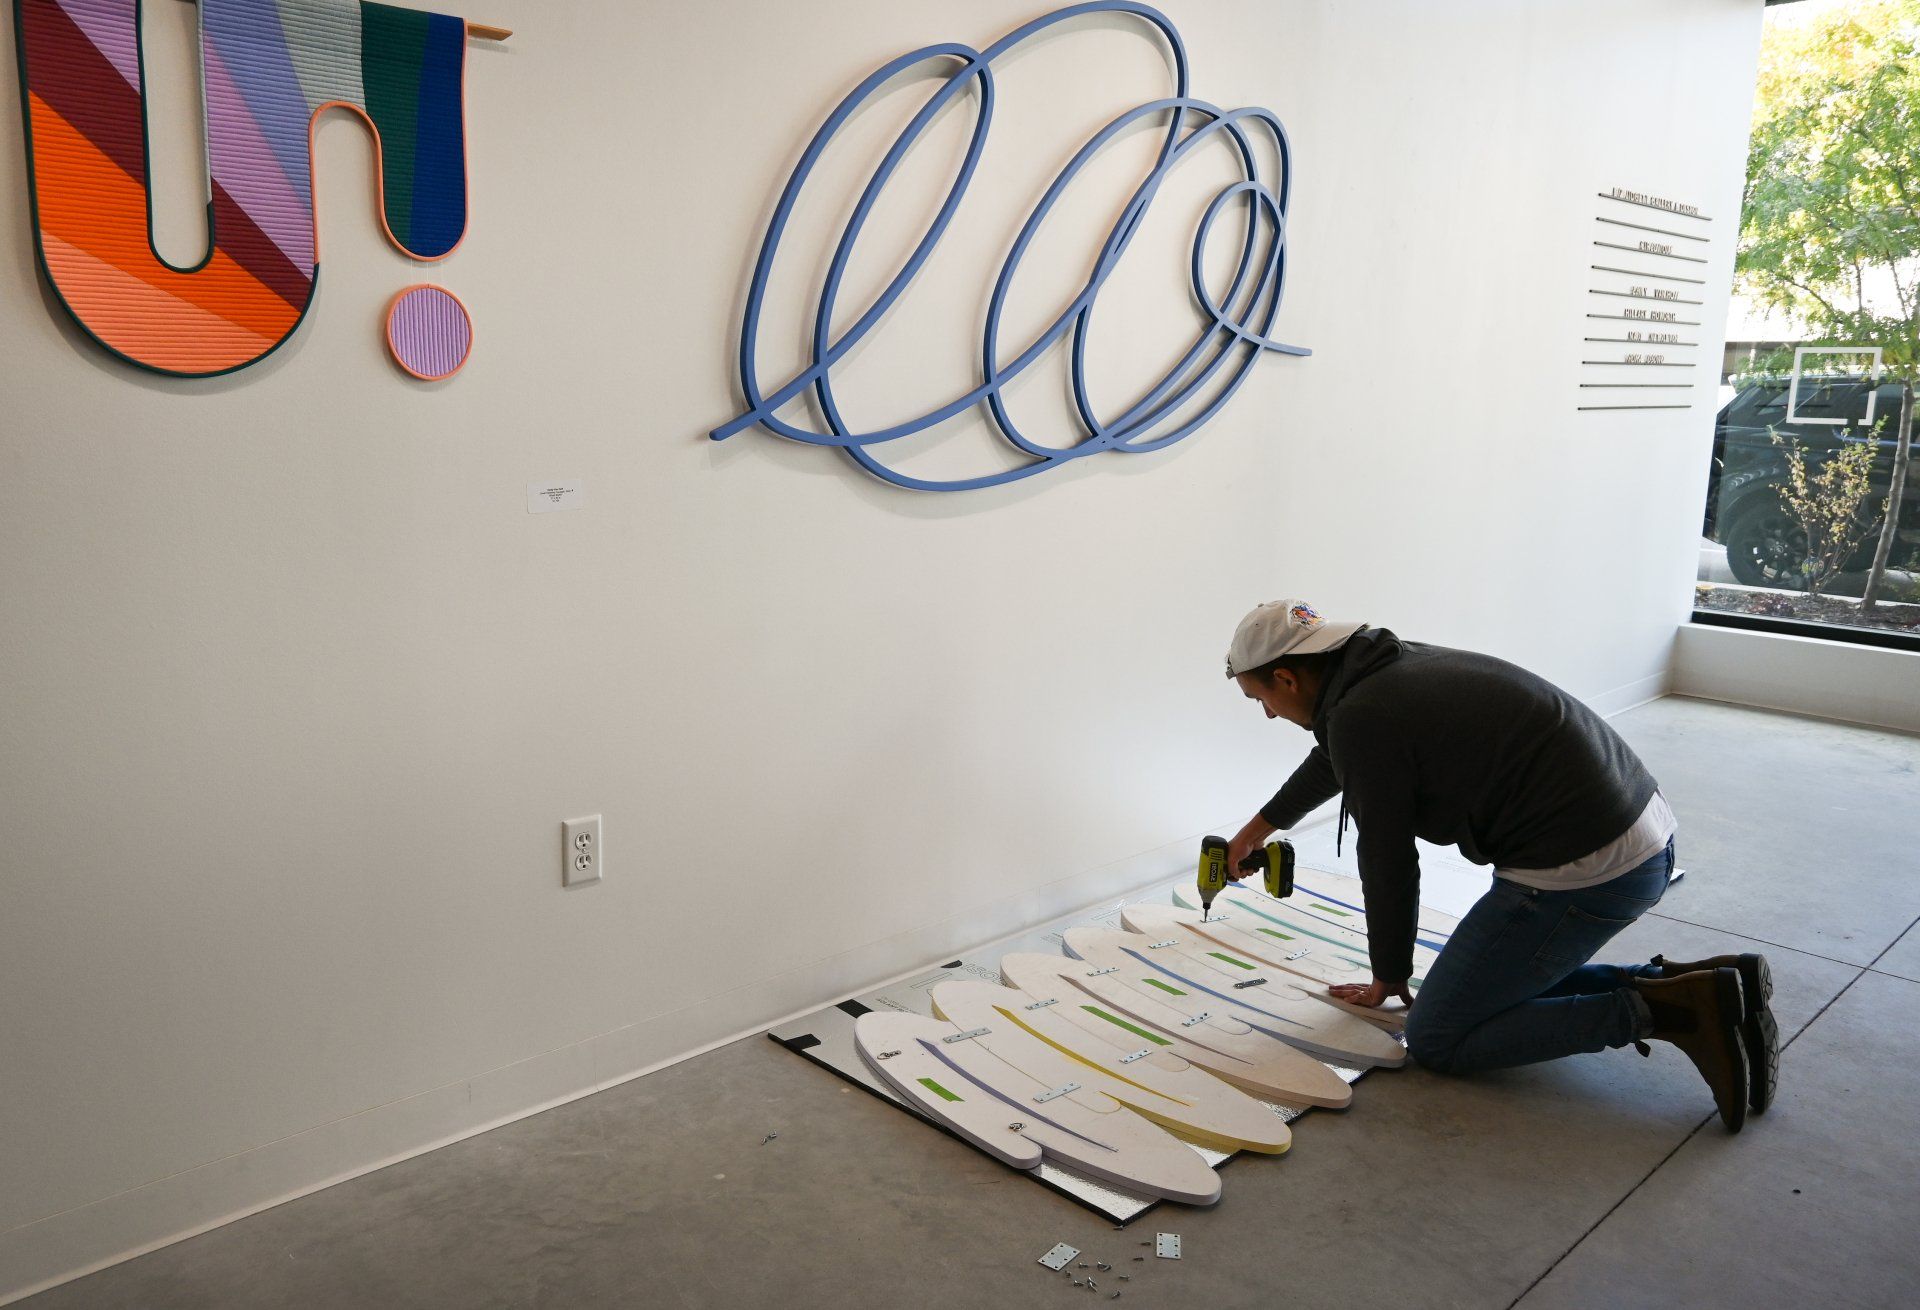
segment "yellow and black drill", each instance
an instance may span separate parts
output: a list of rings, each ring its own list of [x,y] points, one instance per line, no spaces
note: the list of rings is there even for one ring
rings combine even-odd
[[[1283,838],[1268,843],[1242,859],[1238,866],[1243,875],[1262,874],[1265,893],[1276,899],[1284,899],[1294,891],[1295,852],[1290,842]],[[1210,913],[1211,904],[1227,883],[1227,867],[1228,843],[1220,837],[1209,835],[1203,839],[1198,866],[1197,886],[1203,908],[1203,922]]]

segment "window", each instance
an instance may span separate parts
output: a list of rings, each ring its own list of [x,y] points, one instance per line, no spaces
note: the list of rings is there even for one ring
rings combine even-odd
[[[1733,302],[1713,446],[1695,603],[1695,620],[1920,646],[1920,474],[1910,470],[1916,387],[1920,380],[1920,187],[1906,175],[1920,152],[1920,0],[1809,0],[1768,10],[1762,46]]]

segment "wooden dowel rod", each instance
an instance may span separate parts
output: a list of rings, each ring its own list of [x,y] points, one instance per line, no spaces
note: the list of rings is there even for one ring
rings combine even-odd
[[[498,26],[474,23],[466,23],[466,32],[469,37],[492,41],[505,41],[513,35],[512,30]],[[196,0],[184,0],[188,3],[194,3]]]

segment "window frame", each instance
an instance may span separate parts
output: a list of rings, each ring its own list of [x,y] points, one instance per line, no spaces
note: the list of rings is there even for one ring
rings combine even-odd
[[[1691,611],[1691,622],[1704,627],[1717,627],[1813,638],[1850,644],[1920,653],[1920,635],[1885,628],[1857,627],[1696,608]]]

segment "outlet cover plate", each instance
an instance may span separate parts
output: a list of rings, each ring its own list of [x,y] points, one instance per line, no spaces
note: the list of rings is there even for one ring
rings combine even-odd
[[[563,886],[572,887],[601,881],[604,875],[604,855],[601,815],[563,821]]]

